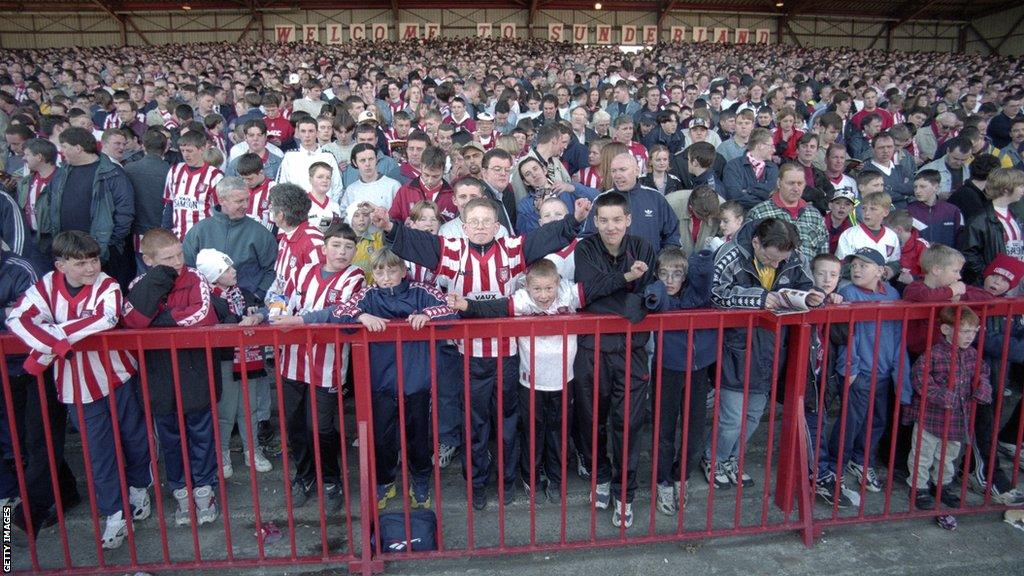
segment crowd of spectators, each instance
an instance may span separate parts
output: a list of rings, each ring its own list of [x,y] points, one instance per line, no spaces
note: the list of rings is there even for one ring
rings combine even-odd
[[[149,453],[139,387],[140,358],[129,352],[75,352],[76,341],[118,327],[355,323],[380,331],[392,319],[422,325],[455,318],[600,313],[630,318],[689,308],[786,309],[796,296],[808,307],[879,301],[976,302],[1017,295],[1024,270],[1024,79],[1021,60],[954,54],[808,49],[785,45],[662,44],[631,54],[614,47],[499,40],[465,39],[367,44],[209,44],[0,52],[0,211],[2,320],[33,352],[7,360],[29,499],[15,510],[14,524],[46,527],[56,516],[42,421],[50,422],[59,490],[66,509],[81,499],[62,450],[68,422],[86,435],[105,548],[121,546],[128,522],[150,516]],[[555,337],[402,343],[404,386],[397,387],[395,344],[374,344],[370,354],[378,505],[383,510],[397,494],[398,465],[409,466],[411,504],[430,508],[430,472],[471,454],[471,505],[486,509],[495,474],[502,474],[505,503],[522,487],[538,499],[563,499],[561,419],[572,414],[572,459],[580,477],[596,476],[592,504],[613,510],[612,524],[632,526],[638,462],[652,397],[661,398],[656,506],[670,516],[684,505],[692,470],[720,490],[755,482],[738,463],[767,406],[786,338],[755,328],[707,331],[622,335]],[[1006,456],[1020,458],[1019,402],[1006,425],[994,421],[992,376],[1023,360],[1024,328],[1019,321],[986,324],[985,347],[974,344],[980,320],[966,307],[938,313],[934,339],[894,322],[861,322],[816,333],[816,365],[846,404],[837,419],[808,404],[808,428],[822,440],[811,465],[819,498],[843,508],[860,502],[843,477],[880,492],[873,449],[895,443],[899,474],[919,509],[960,505],[951,483],[960,446],[975,446],[970,484],[1004,504],[1024,504],[1006,469]],[[312,343],[282,347],[274,364],[260,346],[212,356],[190,350],[146,352],[144,363],[152,417],[178,525],[217,521],[217,482],[234,474],[230,444],[237,423],[247,467],[271,471],[283,432],[290,454],[293,507],[317,497],[330,512],[343,506],[338,403],[350,361],[347,347]],[[21,495],[8,449],[0,466],[0,497],[13,506]],[[896,402],[904,408],[892,439],[882,438]],[[408,447],[402,458],[397,419],[402,402]],[[674,442],[683,421],[690,428],[683,451]],[[504,470],[497,470],[496,430],[501,430]],[[283,410],[287,430],[276,430],[273,409]],[[283,403],[270,390],[280,372]],[[719,347],[721,387],[713,386]],[[218,401],[206,394],[213,374]],[[1012,358],[1002,356],[1006,330]]]

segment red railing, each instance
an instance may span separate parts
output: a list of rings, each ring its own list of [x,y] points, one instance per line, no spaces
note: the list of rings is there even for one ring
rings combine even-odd
[[[21,573],[82,574],[147,570],[315,564],[344,565],[358,573],[380,572],[385,559],[431,558],[550,551],[782,531],[798,531],[807,546],[824,526],[993,511],[1005,508],[992,500],[1000,425],[1015,408],[1005,401],[1011,333],[1003,329],[1001,357],[993,361],[990,442],[983,453],[985,489],[981,496],[968,492],[973,452],[965,442],[955,484],[942,488],[959,491],[960,507],[921,511],[895,476],[902,406],[897,400],[884,411],[892,440],[884,440],[878,467],[885,479],[879,496],[872,494],[866,481],[845,483],[862,505],[846,508],[816,504],[814,479],[834,419],[843,453],[851,389],[828,383],[828,369],[812,372],[816,337],[848,324],[847,344],[853,343],[859,330],[876,330],[872,366],[878,365],[881,322],[894,322],[906,334],[924,320],[931,335],[939,305],[832,306],[800,315],[778,316],[763,312],[706,310],[654,315],[633,326],[621,318],[585,315],[431,324],[418,331],[396,321],[380,334],[357,327],[311,326],[292,329],[217,327],[207,330],[162,329],[109,331],[75,345],[75,352],[129,350],[140,360],[139,388],[153,476],[153,518],[128,524],[127,538],[119,550],[102,549],[103,518],[98,513],[88,441],[69,432],[65,457],[88,491],[88,504],[64,512],[52,420],[42,417],[49,482],[56,501],[55,527],[25,527],[39,538],[15,537],[12,569]],[[536,466],[526,465],[524,478],[534,490],[506,506],[501,495],[505,491],[506,432],[500,421],[474,425],[471,360],[461,357],[462,388],[439,373],[438,348],[430,346],[429,439],[408,437],[404,370],[397,369],[397,419],[400,471],[395,481],[399,504],[378,510],[370,359],[372,344],[395,343],[395,366],[404,367],[403,343],[482,338],[560,339],[566,353],[571,335],[594,336],[593,381],[562,386],[556,436],[560,442],[558,505],[546,502]],[[317,486],[305,508],[293,507],[283,381],[279,372],[273,377],[282,452],[273,472],[261,474],[239,467],[230,482],[223,477],[214,381],[214,349],[253,346],[273,347],[273,366],[281,366],[281,347],[301,344],[349,345],[352,353],[352,397],[336,394],[344,511],[337,513],[318,503],[325,502],[316,393],[308,395]],[[163,486],[143,351],[191,349],[205,351],[216,448],[220,517],[213,524],[197,527],[194,509],[188,528],[174,526],[171,491]],[[389,511],[403,515],[407,539],[411,540],[410,442],[427,441],[438,454],[441,419],[452,411],[445,403],[461,397],[463,447],[482,429],[494,427],[495,437],[489,448],[499,474],[489,481],[491,502],[483,511],[472,507],[474,489],[472,460],[488,450],[464,449],[449,469],[431,468],[430,495],[437,522],[437,550],[381,552],[380,515]],[[736,370],[743,374],[742,412],[761,398],[750,390],[751,376],[772,375],[764,417],[758,422],[742,418],[732,475],[752,478],[750,486],[709,484],[686,446],[701,446],[690,435],[689,418],[708,402],[709,459],[728,462],[719,445],[725,335],[739,328],[747,351],[765,334],[774,336],[770,366],[752,366],[750,353]],[[611,477],[623,479],[611,496],[628,501],[630,450],[636,462],[632,528],[611,526],[611,510],[600,510],[589,496],[598,486],[598,422],[585,430],[573,426],[573,396],[587,385],[593,414],[604,412],[600,381],[612,358],[622,358],[626,374],[645,372],[632,354],[607,350],[613,334],[651,334],[657,345],[649,380],[627,378],[610,394]],[[679,382],[663,382],[662,361],[666,355],[684,355],[692,366],[696,330],[709,330],[715,339],[709,397],[693,397],[694,373],[685,374],[678,422],[670,427],[679,468],[671,474],[689,496],[672,517],[655,509],[664,398]],[[7,364],[0,365],[10,444],[5,454],[17,479],[23,515],[30,516],[25,463],[41,455],[24,453],[18,422],[26,413],[15,402]],[[504,414],[508,401],[519,407],[521,448],[533,463],[539,449],[535,422],[538,400],[534,370],[527,387],[513,381],[510,394],[495,393],[492,414]],[[982,350],[994,324],[1024,314],[1024,300],[1003,300],[972,306],[983,322],[974,347]],[[589,479],[579,480],[569,445],[589,435]],[[871,375],[864,429],[871,430],[881,378]],[[46,415],[52,383],[38,377],[31,383]],[[121,447],[116,447],[122,504],[128,509],[129,495]],[[666,332],[687,330],[684,350],[664,350]],[[9,334],[0,338],[0,355],[24,353],[25,347]],[[805,410],[807,384],[817,382],[817,413]],[[620,405],[624,416],[636,412],[645,424],[638,428],[614,413]],[[505,357],[496,361],[497,392],[503,390]],[[266,539],[267,524],[277,525],[284,537],[276,543]],[[1020,450],[1013,453],[1010,486],[1017,485]],[[838,394],[839,414],[829,415],[826,404],[833,390]],[[971,403],[965,428],[974,432],[978,406]],[[249,406],[250,381],[242,375],[243,406]],[[176,396],[179,431],[185,428],[180,392]],[[171,354],[174,381],[181,381],[177,354]],[[942,455],[951,441],[947,416],[942,441]],[[191,478],[187,448],[182,446],[186,478]],[[1024,425],[1017,425],[1015,446],[1021,446]],[[81,401],[69,408],[83,421]],[[868,435],[862,453],[876,449]],[[336,354],[335,370],[342,372],[341,354]],[[351,454],[353,438],[358,439],[358,455]],[[530,361],[534,365],[537,347],[531,344]],[[850,355],[832,360],[850,365]],[[105,400],[116,414],[113,396]],[[920,454],[921,434],[913,439]],[[256,424],[246,415],[249,431]]]

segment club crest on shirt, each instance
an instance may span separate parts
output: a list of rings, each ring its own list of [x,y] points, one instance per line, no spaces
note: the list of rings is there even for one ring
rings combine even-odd
[[[340,300],[341,296],[341,291],[336,289],[329,289],[327,293],[327,301],[332,303]]]
[[[510,278],[510,272],[509,267],[505,266],[497,269],[497,277],[499,281],[504,282],[508,282]]]
[[[887,257],[892,257],[894,253],[895,247],[892,245],[887,245],[886,248],[886,253]]]
[[[293,255],[292,254],[289,258],[289,267],[296,267],[297,263],[297,256]]]

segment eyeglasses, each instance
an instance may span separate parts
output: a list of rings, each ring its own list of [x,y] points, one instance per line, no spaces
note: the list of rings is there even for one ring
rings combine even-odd
[[[672,281],[677,281],[681,280],[685,278],[685,274],[681,271],[675,271],[671,272],[662,270],[658,272],[658,277],[661,281],[665,282]]]
[[[492,219],[472,219],[466,221],[466,225],[472,228],[484,228],[489,227],[495,224],[496,220]]]

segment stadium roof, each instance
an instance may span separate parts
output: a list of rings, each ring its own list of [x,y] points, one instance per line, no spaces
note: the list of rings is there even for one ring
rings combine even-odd
[[[884,19],[901,23],[912,20],[968,21],[1014,8],[1020,5],[1021,0],[700,0],[693,1],[663,0],[608,0],[602,2],[603,9],[617,11],[651,11],[663,15],[672,11],[684,11],[776,14],[780,16],[840,16],[849,18]],[[593,10],[594,0],[476,0],[469,5],[457,0],[361,0],[357,3],[334,0],[206,0],[150,1],[110,0],[33,2],[0,0],[0,12],[91,12],[123,13],[165,11],[226,9],[253,12],[305,9],[313,10],[340,9],[390,9],[394,11],[405,10],[440,8],[481,8],[537,10]]]

